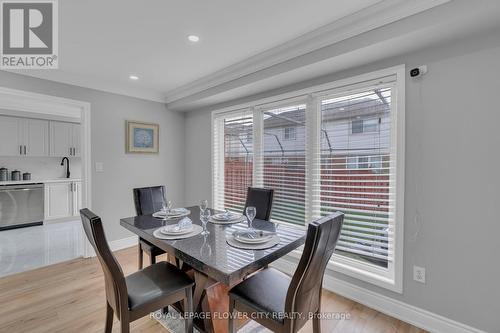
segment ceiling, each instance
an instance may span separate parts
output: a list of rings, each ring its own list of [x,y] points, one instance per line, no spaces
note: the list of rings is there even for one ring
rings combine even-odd
[[[59,1],[60,53],[58,70],[25,70],[23,74],[100,89],[120,91],[153,99],[161,99],[172,90],[291,39],[374,4],[380,0],[230,0],[178,0],[174,1],[152,0],[141,2],[134,0],[66,0]],[[191,34],[199,35],[200,41],[196,44],[189,42],[186,37]],[[140,80],[131,82],[128,77],[131,73],[139,76]]]
[[[59,2],[59,70],[41,70],[15,71],[22,74],[150,100],[166,102],[169,109],[185,111],[217,104],[282,87],[432,45],[496,22],[500,11],[500,2],[496,0],[482,0],[480,7],[469,0],[255,0],[182,0],[175,1],[149,0],[140,6],[137,0],[65,0]],[[186,37],[194,33],[200,37],[199,43],[189,42]],[[131,74],[139,76],[139,80],[133,81],[128,78]]]

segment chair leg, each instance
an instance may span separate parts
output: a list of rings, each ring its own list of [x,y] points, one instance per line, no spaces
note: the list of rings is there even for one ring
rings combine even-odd
[[[140,271],[143,267],[143,253],[140,243],[138,245],[138,268]]]
[[[106,302],[106,316],[105,329],[105,333],[110,333],[112,332],[113,318],[113,310],[111,306],[110,306],[108,302]]]
[[[235,305],[235,301],[231,298],[230,297],[229,306],[229,310],[228,329],[228,333],[236,333],[235,324],[235,313],[236,313],[234,305]]]
[[[122,320],[121,323],[121,331],[119,332],[124,333],[129,333],[130,331],[130,323],[128,321]]]
[[[185,332],[188,333],[193,333],[193,303],[192,292],[192,288],[190,287],[191,288],[186,288],[186,297],[184,300],[185,325]]]
[[[313,333],[321,333],[321,322],[320,317],[321,319],[320,311],[317,311],[314,316],[312,320],[313,320]]]

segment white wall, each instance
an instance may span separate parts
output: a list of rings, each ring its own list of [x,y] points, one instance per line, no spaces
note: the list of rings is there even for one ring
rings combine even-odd
[[[420,80],[406,79],[406,174],[404,268],[403,294],[394,293],[337,273],[328,273],[359,286],[489,332],[499,332],[500,294],[500,268],[498,264],[500,224],[498,217],[500,178],[497,174],[500,158],[498,151],[500,144],[500,114],[498,97],[500,90],[500,32],[495,31],[483,36],[476,36],[439,46],[302,83],[274,92],[254,96],[255,99],[364,73],[404,63],[410,68],[423,64],[428,64],[429,73]],[[189,112],[186,116],[186,130],[185,201],[192,204],[201,198],[211,198],[210,147],[210,110]],[[426,285],[412,281],[413,264],[427,268]],[[239,100],[222,105],[238,104]]]
[[[132,193],[134,187],[164,184],[167,185],[168,197],[176,204],[183,204],[184,194],[184,144],[182,139],[184,135],[184,115],[167,111],[164,104],[142,100],[54,82],[0,71],[0,86],[90,102],[91,110],[92,162],[104,162],[104,172],[96,173],[94,168],[92,175],[92,210],[103,218],[106,233],[108,240],[118,240],[132,235],[118,224],[120,218],[135,215]],[[133,154],[125,154],[125,120],[136,120],[160,124],[159,155]]]

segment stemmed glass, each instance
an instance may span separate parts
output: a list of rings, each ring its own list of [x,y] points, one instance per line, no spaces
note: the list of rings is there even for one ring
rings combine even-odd
[[[203,213],[208,207],[208,201],[206,200],[201,200],[199,205],[200,211],[200,213]]]
[[[204,235],[204,239],[203,244],[200,249],[200,255],[204,257],[210,257],[212,253],[212,251],[211,246],[209,242],[207,242],[208,235]]]
[[[199,234],[204,235],[208,235],[210,232],[206,229],[207,223],[211,215],[210,209],[205,209],[205,210],[200,212],[200,220],[202,223],[203,231]]]
[[[246,215],[249,221],[249,227],[250,231],[255,232],[255,230],[252,223],[256,215],[256,207],[250,206],[246,208]]]

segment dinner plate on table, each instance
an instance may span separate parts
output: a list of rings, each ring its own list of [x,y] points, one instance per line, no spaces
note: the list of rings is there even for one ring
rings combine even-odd
[[[172,209],[168,212],[159,211],[152,214],[153,217],[157,218],[166,219],[173,218],[177,218],[189,215],[191,213],[189,209],[183,208],[176,208]]]
[[[217,221],[225,222],[239,220],[241,219],[243,215],[239,213],[225,212],[224,213],[220,213],[212,215],[212,218]]]
[[[169,225],[165,226],[160,229],[160,232],[165,235],[182,235],[190,232],[194,229],[192,224],[184,227],[180,227],[179,225]]]
[[[265,243],[273,239],[273,238],[276,234],[275,233],[258,230],[256,231],[235,231],[233,234],[233,238],[237,241],[241,243],[248,244],[258,244]]]

